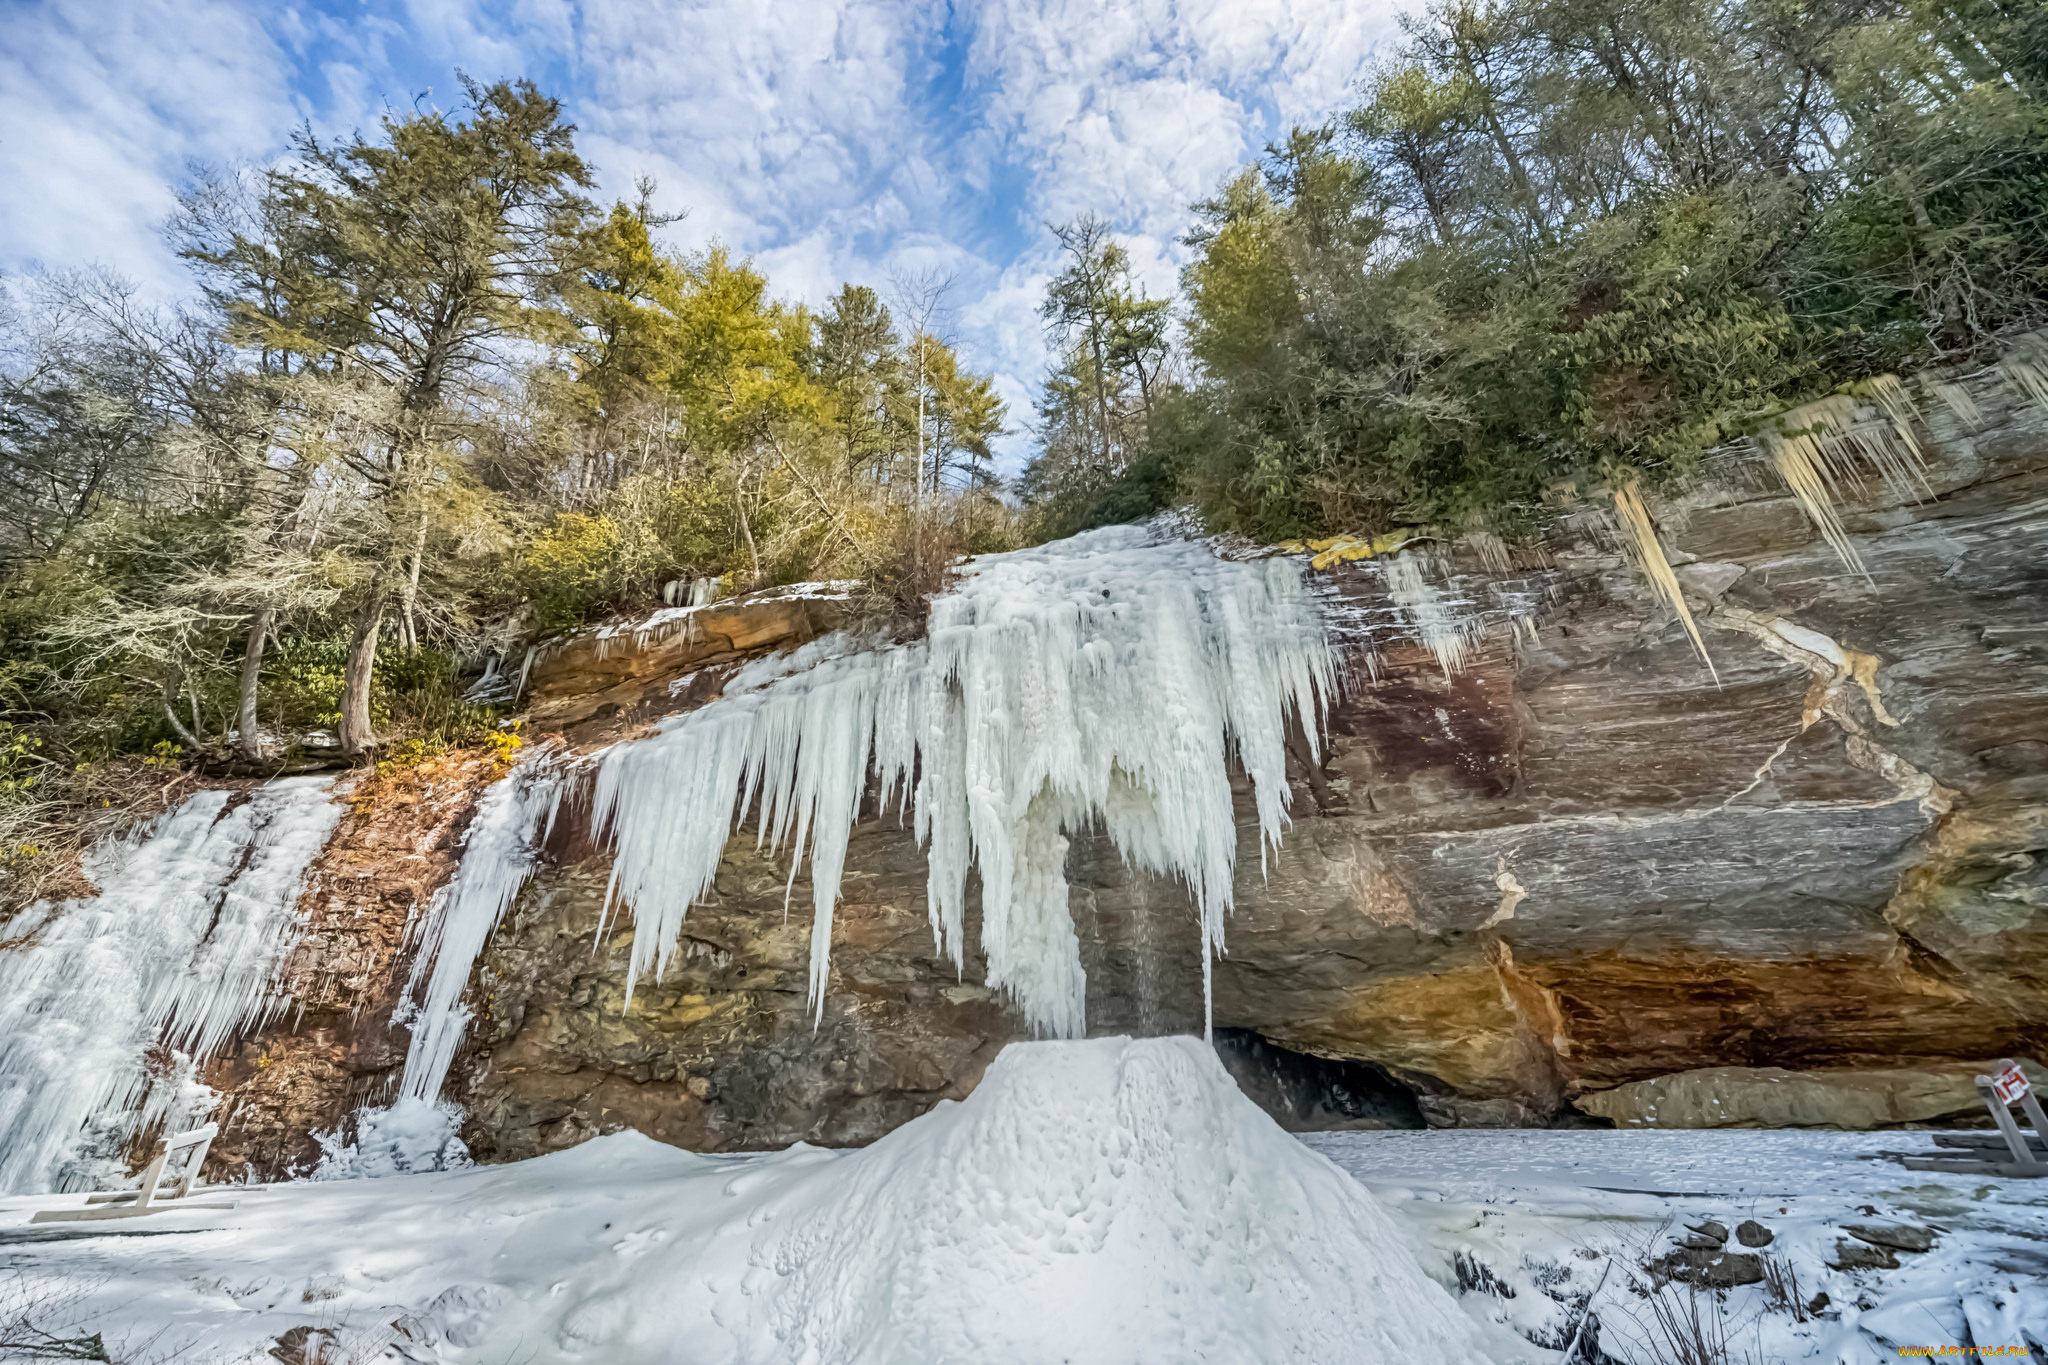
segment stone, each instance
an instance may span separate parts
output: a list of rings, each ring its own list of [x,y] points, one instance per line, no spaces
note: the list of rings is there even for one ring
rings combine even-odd
[[[1834,1259],[1831,1263],[1832,1268],[1839,1270],[1878,1269],[1897,1269],[1899,1264],[1892,1249],[1844,1238],[1838,1240]]]
[[[1697,1128],[1811,1128],[1869,1130],[1973,1116],[1982,1110],[1972,1079],[1988,1062],[1956,1062],[1938,1068],[1796,1071],[1775,1067],[1722,1067],[1697,1069],[1580,1095],[1572,1102],[1581,1110],[1624,1127]]]
[[[1690,1232],[1709,1240],[1712,1244],[1717,1246],[1725,1244],[1729,1235],[1728,1227],[1717,1221],[1710,1220],[1696,1226],[1688,1225]]]
[[[1763,1224],[1752,1219],[1741,1222],[1735,1230],[1735,1236],[1740,1245],[1750,1248],[1761,1248],[1771,1245],[1775,1238],[1775,1234]]]
[[[1709,1289],[1727,1289],[1761,1282],[1763,1278],[1762,1262],[1758,1257],[1741,1253],[1723,1252],[1713,1248],[1684,1247],[1651,1264],[1648,1268],[1655,1279],[1686,1283]]]
[[[1910,1253],[1924,1253],[1932,1248],[1937,1235],[1929,1229],[1910,1225],[1885,1223],[1881,1224],[1845,1224],[1842,1230],[1858,1240],[1872,1245]]]

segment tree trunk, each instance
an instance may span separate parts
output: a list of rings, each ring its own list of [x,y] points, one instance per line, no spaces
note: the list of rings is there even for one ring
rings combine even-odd
[[[175,707],[176,691],[170,682],[164,682],[161,705],[162,713],[173,730],[185,744],[195,761],[204,754],[206,747],[203,741],[178,718]]]
[[[762,576],[761,562],[752,532],[745,504],[744,485],[736,483],[735,507],[745,545],[749,554],[752,567],[752,578],[749,587],[758,587]]]
[[[426,523],[422,521],[419,527],[412,557],[410,573],[403,601],[403,631],[401,643],[408,649],[417,649],[418,643],[415,615],[415,610],[427,531]]]
[[[377,744],[370,715],[370,694],[377,642],[385,600],[385,586],[380,574],[370,585],[368,593],[356,614],[352,639],[345,667],[344,686],[338,730],[342,753],[354,759]]]
[[[274,618],[274,606],[265,602],[253,618],[247,638],[240,682],[239,704],[237,717],[238,749],[242,757],[252,762],[262,757],[257,725],[257,707],[260,671],[267,636]]]

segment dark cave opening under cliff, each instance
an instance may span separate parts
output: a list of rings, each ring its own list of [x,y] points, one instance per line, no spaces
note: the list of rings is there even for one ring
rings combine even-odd
[[[1382,1068],[1369,1062],[1326,1058],[1280,1047],[1253,1030],[1218,1026],[1213,1032],[1217,1054],[1242,1090],[1285,1129],[1294,1133],[1362,1129],[1420,1129],[1427,1126],[1414,1092]]]

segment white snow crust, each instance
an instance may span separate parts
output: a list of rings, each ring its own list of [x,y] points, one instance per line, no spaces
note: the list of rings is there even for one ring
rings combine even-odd
[[[214,1055],[240,1029],[265,1022],[283,1002],[271,983],[273,971],[295,943],[301,923],[296,907],[305,872],[340,817],[327,778],[272,781],[238,802],[225,790],[198,793],[130,839],[106,843],[87,856],[85,871],[100,888],[98,897],[35,904],[0,930],[0,940],[22,945],[0,953],[0,1192],[79,1188],[107,1175],[103,1161],[152,1123],[185,1121],[194,1105],[212,1099],[192,1078],[193,1068]],[[170,1075],[152,1077],[145,1054],[161,1043],[175,1054]]]
[[[941,952],[962,964],[967,873],[979,870],[988,983],[1014,1000],[1037,1035],[1074,1038],[1085,1032],[1085,984],[1063,876],[1067,832],[1100,824],[1128,864],[1183,880],[1199,907],[1205,966],[1222,948],[1238,849],[1227,762],[1234,755],[1251,779],[1263,850],[1286,826],[1285,725],[1297,713],[1312,745],[1333,679],[1333,654],[1295,562],[1222,560],[1205,545],[1120,526],[969,563],[955,589],[933,600],[928,639],[903,647],[850,651],[844,641],[817,641],[799,671],[738,676],[720,701],[667,722],[656,737],[610,750],[599,766],[592,821],[617,847],[610,894],[636,916],[631,978],[659,972],[675,949],[687,908],[708,889],[728,833],[753,810],[764,846],[791,850],[791,887],[806,854],[814,887],[810,998],[822,1010],[832,926],[849,836],[873,771],[885,804],[905,802],[929,857],[928,912]]]
[[[232,1187],[235,1210],[174,1210],[144,1221],[57,1231],[27,1226],[35,1209],[78,1206],[79,1195],[0,1198],[0,1247],[27,1287],[79,1295],[65,1324],[103,1333],[113,1357],[265,1363],[278,1336],[312,1325],[326,1336],[330,1358],[446,1365],[976,1361],[1124,1365],[1132,1361],[1557,1362],[1575,1326],[1595,1315],[1601,1360],[1656,1365],[1678,1358],[1657,1333],[1645,1266],[1705,1220],[1760,1219],[1775,1236],[1764,1252],[1830,1304],[1801,1319],[1754,1284],[1699,1298],[1739,1361],[1874,1365],[1914,1348],[2048,1345],[2048,1197],[2032,1182],[1909,1170],[1877,1154],[1935,1152],[1934,1133],[1485,1130],[1325,1133],[1290,1140],[1231,1092],[1192,1040],[1114,1041],[1013,1046],[965,1103],[940,1107],[865,1150],[699,1157],[626,1132],[523,1163],[332,1184]],[[1835,1268],[1850,1225],[1908,1223],[1936,1231],[1935,1246],[1889,1270]],[[425,1123],[368,1154],[396,1159],[434,1128]],[[1439,1321],[1448,1292],[1466,1321]]]
[[[413,1361],[729,1365],[923,1365],[943,1361],[1251,1364],[1512,1359],[1492,1347],[1515,1339],[1473,1321],[1418,1265],[1413,1241],[1360,1185],[1286,1134],[1241,1095],[1210,1049],[1193,1039],[1117,1040],[1012,1044],[965,1102],[943,1104],[865,1149],[703,1158],[624,1133],[520,1164],[375,1181],[235,1190],[236,1210],[163,1214],[159,1227],[218,1229],[99,1244],[83,1263],[46,1244],[35,1274],[62,1277],[88,1264],[104,1278],[88,1288],[114,1342],[124,1322],[172,1329],[155,1347],[209,1360],[251,1358],[292,1325],[320,1321],[368,1360],[381,1324],[402,1323],[404,1359]]]

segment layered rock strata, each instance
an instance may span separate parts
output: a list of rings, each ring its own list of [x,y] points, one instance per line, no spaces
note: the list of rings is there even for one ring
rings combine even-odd
[[[2048,1052],[2048,431],[2041,412],[1980,383],[1981,434],[1933,413],[1931,488],[1920,502],[1876,491],[1839,509],[1869,576],[1851,573],[1773,481],[1743,464],[1662,515],[1662,535],[1714,663],[1712,673],[1591,516],[1576,517],[1521,574],[1545,605],[1532,630],[1490,629],[1454,672],[1407,629],[1377,560],[1337,562],[1321,576],[1351,644],[1349,687],[1330,713],[1320,757],[1296,743],[1294,824],[1281,851],[1261,858],[1249,809],[1242,809],[1236,910],[1216,978],[1216,1023],[1304,1057],[1375,1067],[1413,1095],[1353,1119],[1457,1125],[1560,1122],[1626,1108],[1624,1086],[1703,1068],[1939,1071],[1987,1057]],[[465,1136],[483,1157],[521,1157],[625,1126],[704,1151],[864,1141],[969,1088],[1020,1022],[985,986],[973,955],[959,974],[937,956],[925,918],[923,857],[894,811],[868,810],[851,843],[823,1016],[805,1009],[809,887],[737,835],[673,965],[624,1004],[631,917],[602,915],[609,861],[572,809],[480,963],[471,990],[478,1017],[450,1088],[471,1110]],[[591,637],[532,667],[533,725],[589,745],[715,695],[731,663],[837,625],[830,603],[794,597],[776,605],[725,604],[683,633]],[[1104,839],[1076,832],[1067,864],[1095,1034],[1176,1032],[1201,1026],[1195,914],[1178,886],[1127,871]],[[1500,572],[1451,557],[1444,595],[1477,599]]]

